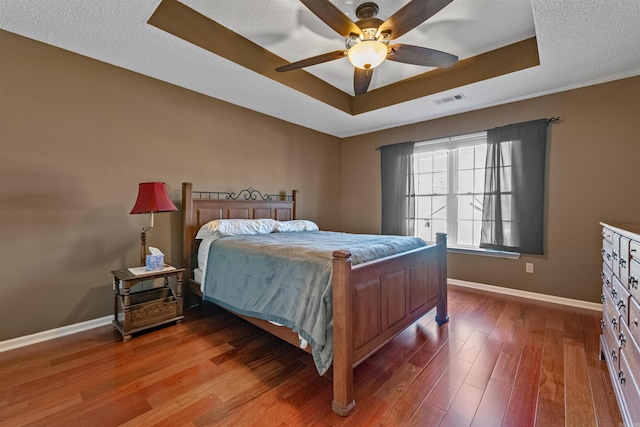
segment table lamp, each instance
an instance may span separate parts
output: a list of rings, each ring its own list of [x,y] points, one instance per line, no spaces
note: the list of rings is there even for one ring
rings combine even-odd
[[[139,184],[139,189],[137,199],[133,208],[129,214],[142,214],[151,213],[149,227],[143,227],[141,234],[141,265],[144,266],[146,257],[146,232],[154,228],[154,213],[163,212],[170,212],[178,210],[169,197],[164,182],[147,182]]]

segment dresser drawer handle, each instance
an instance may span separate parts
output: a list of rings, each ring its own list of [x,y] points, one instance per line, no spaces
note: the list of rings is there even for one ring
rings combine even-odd
[[[606,326],[606,321],[605,323],[604,319],[601,319],[600,321],[601,329],[604,330]]]
[[[607,260],[611,261],[612,257],[611,254],[607,253],[606,256]]]
[[[615,350],[611,350],[611,357],[613,361],[616,361],[617,359],[617,355]]]
[[[606,300],[606,298],[605,294],[601,294],[601,301],[603,304]]]
[[[606,252],[604,248],[601,249],[601,254],[604,256]]]
[[[634,326],[638,327],[639,325],[638,319],[636,318],[631,322],[635,325]]]
[[[617,326],[617,321],[615,317],[612,317],[611,320],[611,324],[615,329]]]
[[[623,345],[626,344],[626,339],[623,333],[621,331],[618,336],[618,340],[622,346]]]
[[[612,289],[611,292],[611,296],[615,299],[617,296],[617,291],[614,289]]]
[[[638,280],[636,277],[632,276],[630,276],[629,279],[629,283],[632,288],[638,289]]]
[[[617,260],[618,258],[618,254],[615,252],[614,251],[612,255],[613,259],[613,260]]]
[[[617,304],[618,309],[620,310],[626,307],[626,306],[623,300],[620,300]]]
[[[626,266],[626,262],[627,264],[626,260],[621,258],[619,261],[619,266],[623,268],[627,267]]]
[[[626,380],[624,373],[621,369],[618,373],[618,378],[621,385],[624,384],[625,384]]]

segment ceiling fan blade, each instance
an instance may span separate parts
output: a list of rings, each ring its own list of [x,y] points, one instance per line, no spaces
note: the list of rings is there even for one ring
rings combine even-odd
[[[330,27],[343,36],[348,37],[352,33],[360,34],[361,32],[360,28],[341,10],[328,0],[300,0],[307,8]]]
[[[458,60],[457,56],[444,52],[433,49],[411,45],[397,44],[387,46],[389,47],[389,52],[386,59],[393,61],[423,66],[443,68],[449,67],[455,64]]]
[[[421,24],[454,0],[412,0],[384,22],[380,27],[380,31],[390,30],[392,38],[395,39],[401,36]]]
[[[346,56],[347,51],[343,50],[338,50],[340,51],[335,51],[308,58],[298,61],[276,68],[276,71],[280,72],[284,72],[298,69],[326,62],[343,58]]]
[[[366,93],[370,83],[372,77],[373,71],[372,67],[367,70],[355,67],[354,70],[354,89],[355,95],[360,95]]]

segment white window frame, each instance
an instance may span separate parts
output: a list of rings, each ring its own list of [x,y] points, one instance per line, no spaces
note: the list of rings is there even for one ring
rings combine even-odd
[[[467,193],[457,193],[458,185],[458,176],[457,172],[458,164],[458,148],[487,144],[487,132],[483,131],[455,136],[430,140],[416,143],[414,147],[414,155],[426,152],[433,152],[443,150],[449,151],[447,166],[448,191],[446,195],[447,211],[446,219],[449,251],[456,253],[468,253],[496,257],[510,258],[514,259],[519,258],[520,254],[516,253],[491,250],[480,248],[478,246],[458,244],[458,209],[457,196]],[[417,235],[420,219],[420,214],[416,212],[415,234]]]

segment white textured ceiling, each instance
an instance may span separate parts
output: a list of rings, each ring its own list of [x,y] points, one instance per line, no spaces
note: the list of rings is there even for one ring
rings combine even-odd
[[[640,0],[455,0],[436,15],[397,40],[402,43],[418,45],[445,51],[465,59],[533,36],[537,37],[540,65],[462,87],[357,115],[351,115],[146,24],[161,0],[0,0],[0,28],[272,116],[335,136],[345,137],[436,118],[640,74]],[[344,48],[344,40],[311,13],[298,0],[181,0],[186,5],[291,62],[322,53]],[[307,68],[308,72],[352,96],[353,70],[346,58]],[[386,61],[375,70],[370,90],[425,72],[425,68]],[[378,0],[380,18],[384,20],[405,4],[408,0]],[[355,21],[354,11],[360,0],[331,0]],[[461,93],[465,95],[462,100],[437,105],[434,101]]]

